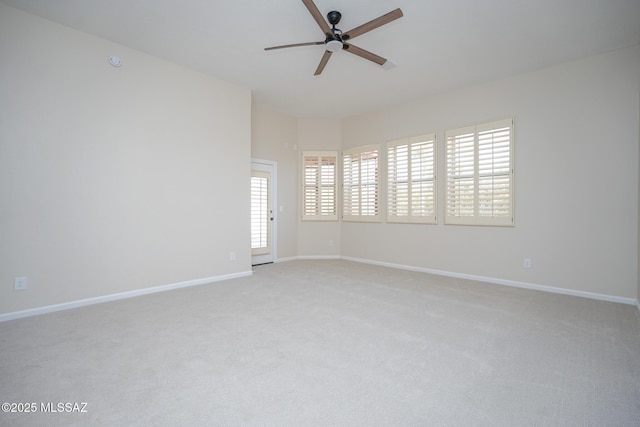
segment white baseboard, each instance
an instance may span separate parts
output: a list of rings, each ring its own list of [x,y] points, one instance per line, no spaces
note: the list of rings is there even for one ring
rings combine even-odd
[[[344,259],[338,255],[305,255],[303,256],[298,256],[283,258],[281,258],[275,261],[277,263],[293,261],[298,260],[335,260]]]
[[[634,299],[568,289],[515,281],[482,276],[472,275],[432,269],[389,263],[369,260],[349,257],[341,257],[341,259],[356,262],[418,272],[428,273],[438,275],[490,283],[514,287],[547,292],[582,297],[592,299],[638,306],[640,311],[640,303]]]
[[[297,257],[297,259],[302,260],[337,260],[342,259],[344,258],[338,255],[325,255],[323,256],[301,256]]]
[[[172,290],[238,278],[252,275],[252,271],[248,271],[233,274],[217,276],[152,287],[119,293],[96,297],[79,300],[53,305],[2,314],[0,314],[0,322],[8,321],[33,316],[65,310],[112,301]]]
[[[284,262],[294,261],[299,259],[300,258],[296,256],[294,257],[280,258],[275,261],[275,263],[279,263]]]
[[[496,284],[527,289],[582,297],[592,299],[634,305],[640,310],[640,300],[554,287],[474,275],[465,274],[433,269],[390,263],[343,256],[329,255],[325,256],[300,256],[277,259],[276,263],[300,260],[343,260],[374,265],[464,279],[479,281]],[[147,288],[120,293],[73,301],[65,303],[0,314],[0,323],[7,321],[38,315],[96,304],[166,291],[194,286],[226,280],[251,276],[253,271],[247,271],[238,273],[199,279]]]

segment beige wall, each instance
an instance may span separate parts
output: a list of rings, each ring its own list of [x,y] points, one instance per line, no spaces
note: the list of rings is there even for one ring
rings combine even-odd
[[[298,248],[298,255],[304,257],[338,257],[341,252],[341,227],[339,221],[299,221]],[[341,144],[341,120],[323,119],[308,119],[298,119],[298,136],[300,155],[303,150],[335,150],[339,152]]]
[[[301,257],[336,257],[340,255],[340,244],[341,240],[340,225],[339,221],[300,221],[300,184],[299,180],[301,156],[304,150],[331,150],[340,151],[341,141],[341,120],[295,118],[254,106],[252,121],[252,156],[259,159],[276,161],[278,170],[278,209],[283,208],[277,217],[278,237],[277,260]]]
[[[250,271],[248,182],[251,157],[274,161],[278,164],[278,258],[343,256],[571,289],[629,298],[640,298],[639,166],[640,160],[640,48],[636,46],[531,73],[342,120],[297,119],[252,106],[250,91],[86,34],[80,33],[0,5],[0,228],[0,314],[173,283]],[[336,150],[434,131],[441,137],[444,129],[513,115],[516,119],[516,228],[459,227],[439,225],[368,224],[333,222],[304,222],[299,220],[299,159],[303,150]],[[13,291],[13,278],[27,276],[28,291]],[[125,61],[121,69],[109,66],[106,58],[115,53]],[[533,258],[532,270],[522,269],[523,257]],[[231,251],[237,254],[237,262],[228,260]]]
[[[249,91],[110,42],[75,31],[0,5],[0,264],[0,314],[161,285],[250,271],[249,216],[249,194],[251,95]],[[12,290],[15,276],[27,276],[29,289],[19,292]],[[107,57],[119,54],[124,64],[120,69],[109,66]],[[235,263],[228,260],[231,250],[238,254]]]
[[[511,116],[515,116],[516,196],[514,228],[443,226],[443,180],[439,179],[439,225],[417,225],[342,223],[342,256],[542,285],[633,299],[638,296],[638,193],[639,47],[635,46],[499,81],[343,120],[343,149],[434,131],[439,135],[439,160],[443,159],[442,135],[445,129]],[[533,269],[522,268],[524,258],[532,258]],[[439,161],[440,178],[444,175],[444,163]]]
[[[638,220],[640,100],[640,47],[635,46],[487,84],[436,96],[343,120],[297,119],[254,108],[253,155],[279,161],[292,167],[290,152],[285,153],[284,144],[298,144],[294,165],[298,172],[300,155],[303,150],[333,149],[337,150],[435,131],[439,136],[439,153],[442,160],[442,137],[444,129],[511,116],[515,116],[516,152],[516,226],[512,228],[445,226],[442,220],[443,209],[442,196],[438,199],[440,218],[438,225],[372,224],[337,222],[322,223],[297,221],[297,233],[291,229],[285,233],[280,221],[279,247],[296,247],[297,251],[279,251],[279,258],[290,257],[290,253],[303,257],[341,256],[566,289],[629,299],[640,298]],[[299,192],[296,180],[296,188],[280,189],[279,196],[298,202]],[[524,258],[532,258],[533,269],[522,268]],[[444,163],[439,162],[439,175],[443,177]],[[444,184],[440,179],[440,196]]]
[[[252,158],[272,161],[277,163],[277,179],[275,219],[277,223],[277,259],[283,259],[296,257],[298,253],[297,241],[298,229],[298,198],[297,194],[298,182],[297,120],[292,117],[280,114],[254,106],[252,112]]]

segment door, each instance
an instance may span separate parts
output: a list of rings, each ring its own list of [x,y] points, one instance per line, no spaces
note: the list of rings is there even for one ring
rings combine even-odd
[[[274,190],[275,165],[273,162],[261,161],[252,161],[251,188],[251,237],[252,265],[270,263],[274,262],[275,234],[274,199]]]

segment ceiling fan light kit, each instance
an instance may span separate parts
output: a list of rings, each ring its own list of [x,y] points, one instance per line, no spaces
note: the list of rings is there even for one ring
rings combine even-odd
[[[343,49],[343,43],[340,41],[336,39],[332,39],[326,43],[326,50],[330,52],[336,52]]]
[[[347,41],[395,20],[403,16],[403,12],[399,8],[344,33],[335,27],[341,20],[341,13],[337,11],[330,11],[327,15],[326,22],[322,14],[312,0],[302,0],[302,1],[326,37],[324,41],[290,44],[265,48],[266,51],[270,50],[293,47],[316,45],[325,45],[325,52],[318,66],[314,75],[320,75],[332,54],[337,51],[344,50],[380,65],[384,65],[388,60],[351,44]]]

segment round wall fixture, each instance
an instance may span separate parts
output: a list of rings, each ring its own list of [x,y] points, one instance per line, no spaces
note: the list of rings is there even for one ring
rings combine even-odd
[[[110,56],[109,58],[109,62],[112,66],[116,67],[120,67],[122,64],[122,63],[121,59],[117,56]]]

